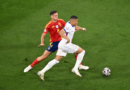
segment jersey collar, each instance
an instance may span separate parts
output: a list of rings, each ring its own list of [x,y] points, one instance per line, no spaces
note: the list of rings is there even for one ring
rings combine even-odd
[[[52,18],[51,21],[52,22],[54,23],[58,22],[58,20],[55,22],[52,21]]]
[[[73,27],[75,27],[70,24],[70,21],[68,23]]]

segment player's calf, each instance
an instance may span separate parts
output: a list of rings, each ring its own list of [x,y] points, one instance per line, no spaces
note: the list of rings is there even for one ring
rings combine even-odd
[[[82,52],[78,54],[76,63],[74,67],[74,68],[78,69],[79,66],[82,61],[85,54],[85,50],[82,51]]]
[[[47,71],[53,67],[51,66],[55,66],[54,65],[59,63],[59,61],[58,61],[54,59],[48,63],[45,67],[46,68],[44,68],[40,71],[44,73]]]
[[[82,63],[83,58],[85,54],[85,50],[84,50],[77,55],[77,60],[80,60]]]

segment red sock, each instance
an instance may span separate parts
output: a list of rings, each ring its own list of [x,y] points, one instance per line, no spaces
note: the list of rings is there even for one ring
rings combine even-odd
[[[32,67],[40,62],[36,60],[38,59],[35,59],[31,64],[30,66]]]
[[[75,59],[77,60],[77,55],[75,55]]]
[[[79,55],[75,55],[75,59],[77,60],[77,56]],[[80,64],[81,66],[81,63]]]

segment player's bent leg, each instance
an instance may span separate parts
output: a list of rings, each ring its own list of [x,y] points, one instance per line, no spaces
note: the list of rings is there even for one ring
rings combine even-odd
[[[58,49],[55,59],[54,59],[47,64],[40,72],[40,75],[38,74],[43,81],[44,79],[44,73],[50,69],[56,64],[60,62],[59,61],[63,58],[62,57],[67,55],[68,54],[60,49]],[[38,73],[39,73],[39,72],[38,71]],[[41,75],[42,75],[42,76],[41,77]]]
[[[78,53],[77,58],[76,64],[75,64],[74,68],[78,69],[79,66],[82,61],[85,54],[85,50],[83,50],[83,49],[79,47],[77,51],[74,53]]]
[[[60,61],[61,60],[63,56],[60,56],[56,55],[55,60]]]
[[[52,52],[45,50],[45,51],[42,56],[41,56],[37,58],[28,66],[24,69],[24,71],[25,73],[32,69],[32,67],[39,63],[41,61],[47,58]]]
[[[73,69],[72,68],[72,72],[73,72],[80,77],[81,77],[83,76],[79,73],[78,68],[83,59],[83,58],[85,54],[85,50],[83,50],[83,49],[79,47],[77,51],[73,53],[78,54],[77,56],[77,60]]]
[[[80,70],[84,69],[82,70],[88,70],[90,68],[87,66],[85,66],[80,63],[78,69],[79,67],[79,71]],[[79,48],[75,53],[75,54],[80,53],[84,51],[80,46]],[[77,59],[78,57],[81,58],[79,56],[81,55],[77,55]]]
[[[37,60],[38,61],[40,62],[41,61],[47,58],[52,52],[45,50],[45,51],[42,56],[38,57]]]
[[[84,51],[80,46],[76,52],[73,52],[78,55],[80,53],[83,51]]]
[[[41,72],[44,73],[50,69],[50,67],[51,69],[53,65],[54,67],[54,65],[59,63],[59,61],[54,59],[50,61],[45,67],[45,68],[42,69]]]
[[[78,54],[75,54],[75,60],[77,60],[77,58]],[[79,64],[82,65],[82,63]]]
[[[50,69],[50,67],[51,69],[53,65],[54,67],[54,65],[59,63],[59,62],[63,56],[60,56],[56,55],[55,59],[54,59],[48,63],[45,67],[45,68],[42,69],[41,72],[44,73]]]
[[[48,63],[42,70],[37,73],[42,80],[44,81],[44,73],[50,69],[53,67],[51,66],[55,66],[54,65],[59,63],[59,61],[54,59]]]

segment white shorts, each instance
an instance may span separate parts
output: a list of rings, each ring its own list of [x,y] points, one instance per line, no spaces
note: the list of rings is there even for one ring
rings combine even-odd
[[[69,53],[73,53],[76,52],[79,48],[79,46],[71,43],[65,44],[64,44],[60,42],[58,46],[58,50],[56,55],[62,56],[66,56],[68,52]]]

